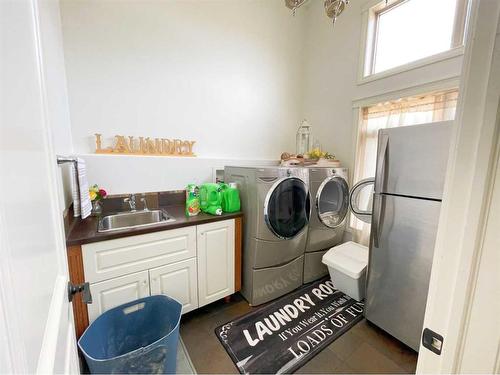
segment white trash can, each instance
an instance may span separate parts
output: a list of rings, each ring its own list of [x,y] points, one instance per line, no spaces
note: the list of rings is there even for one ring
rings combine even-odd
[[[355,300],[360,301],[365,298],[366,269],[368,262],[368,248],[355,242],[350,241],[331,248],[328,252],[323,255],[322,261],[328,268],[330,276],[335,287]]]

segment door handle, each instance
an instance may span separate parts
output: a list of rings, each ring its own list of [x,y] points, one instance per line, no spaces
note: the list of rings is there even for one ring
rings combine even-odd
[[[305,205],[305,209],[307,220],[308,223],[310,220],[311,214],[312,212],[311,195],[309,191],[307,193]]]
[[[92,304],[92,297],[89,283],[87,282],[79,284],[73,284],[70,282],[68,282],[68,298],[69,302],[72,302],[74,295],[78,293],[83,293],[82,297],[82,301],[86,304]]]
[[[375,183],[374,188],[376,193],[381,193],[384,186],[385,178],[385,167],[389,136],[380,130],[379,135],[379,148],[377,154],[376,168]]]
[[[369,223],[371,222],[372,211],[359,209],[357,202],[359,194],[363,188],[374,183],[374,178],[367,178],[362,180],[361,180],[354,185],[349,194],[349,206],[352,212],[356,217],[364,222]]]
[[[374,215],[373,216],[371,230],[373,233],[373,243],[375,247],[379,247],[380,232],[381,226],[381,221],[382,213],[384,206],[384,196],[382,195],[374,194],[373,211]]]

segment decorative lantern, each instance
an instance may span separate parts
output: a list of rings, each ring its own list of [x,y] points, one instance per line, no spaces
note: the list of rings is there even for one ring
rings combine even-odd
[[[312,138],[311,131],[311,127],[307,121],[303,120],[300,127],[298,128],[296,136],[296,155],[303,155],[307,153],[311,148],[311,142]]]

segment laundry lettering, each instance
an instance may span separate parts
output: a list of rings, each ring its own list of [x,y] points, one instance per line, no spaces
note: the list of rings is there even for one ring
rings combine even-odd
[[[308,353],[312,349],[316,347],[322,343],[326,338],[332,335],[335,332],[325,324],[324,324],[319,327],[311,332],[300,340],[299,340],[292,346],[287,349],[297,359]]]
[[[253,329],[247,329],[243,330],[243,334],[249,345],[253,347],[265,339],[266,336],[271,336],[276,332],[281,331],[286,325],[299,318],[302,314],[306,312],[316,305],[315,301],[323,299],[336,292],[332,282],[328,280],[314,289],[312,295],[306,293],[293,300],[292,303],[285,305],[278,310],[270,314],[266,317],[254,323]],[[316,288],[319,292],[315,293]],[[284,338],[280,335],[282,339]]]
[[[95,136],[95,143],[96,147],[95,152],[98,154],[107,154],[114,153],[118,154],[147,155],[167,156],[171,155],[186,156],[195,156],[193,152],[193,147],[196,141],[191,141],[175,139],[140,137],[136,139],[132,136],[116,135],[110,146],[106,147],[103,146],[103,142],[102,135],[98,133]]]

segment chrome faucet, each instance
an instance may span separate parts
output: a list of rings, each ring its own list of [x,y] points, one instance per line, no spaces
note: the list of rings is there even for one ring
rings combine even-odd
[[[129,197],[124,199],[124,202],[129,203],[130,209],[132,211],[136,211],[136,205],[135,194],[131,194]]]
[[[143,205],[143,211],[147,211],[149,210],[147,206],[146,194],[144,193],[142,193],[141,196],[140,202],[141,201]]]

